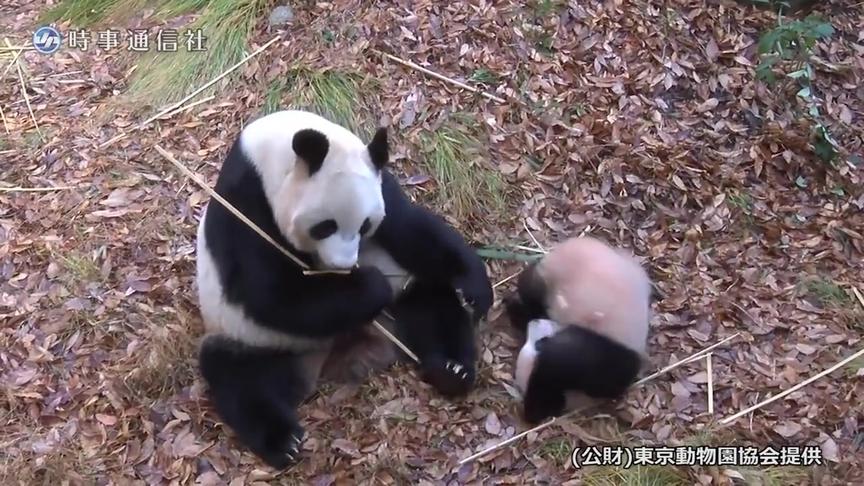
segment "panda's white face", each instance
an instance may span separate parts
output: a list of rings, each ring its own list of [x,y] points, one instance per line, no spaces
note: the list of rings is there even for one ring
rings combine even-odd
[[[385,211],[380,179],[377,175],[345,171],[338,171],[333,173],[322,173],[301,181],[289,176],[280,192],[279,204],[275,210],[276,220],[289,242],[299,250],[316,256],[320,267],[334,269],[347,269],[357,264],[360,241],[374,233],[384,217]]]
[[[381,171],[388,160],[388,145],[386,129],[379,129],[368,145],[347,129],[309,112],[288,110],[273,113],[257,120],[246,127],[241,138],[244,152],[259,173],[277,225],[290,244],[302,252],[314,255],[320,268],[347,269],[357,264],[360,240],[373,234],[384,218],[385,210],[381,184]]]

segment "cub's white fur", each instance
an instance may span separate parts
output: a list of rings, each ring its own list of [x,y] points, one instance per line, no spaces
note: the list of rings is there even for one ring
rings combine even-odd
[[[527,330],[527,338],[517,357],[515,381],[518,391],[525,395],[528,383],[537,355],[536,344],[540,339],[554,335],[562,326],[554,321],[543,319],[537,319],[529,322]],[[584,408],[597,401],[578,391],[569,390],[565,392],[566,408],[572,410]]]
[[[529,379],[537,353],[535,345],[542,338],[554,335],[561,328],[556,322],[545,319],[537,319],[529,322],[527,329],[527,338],[517,357],[516,370],[516,374],[515,378],[518,389],[524,394],[527,388]]]

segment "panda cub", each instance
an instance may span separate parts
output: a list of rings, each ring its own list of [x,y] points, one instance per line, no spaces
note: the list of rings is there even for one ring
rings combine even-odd
[[[227,155],[214,189],[271,237],[314,269],[349,269],[349,274],[303,274],[303,270],[213,199],[204,210],[197,234],[197,289],[205,331],[199,355],[200,367],[216,411],[242,442],[272,467],[283,469],[297,459],[304,431],[297,420],[297,407],[314,389],[325,363],[335,355],[365,342],[354,338],[373,332],[368,325],[388,307],[397,319],[394,330],[421,359],[425,378],[444,393],[463,392],[471,386],[475,361],[473,326],[491,307],[492,291],[483,262],[459,235],[439,217],[410,202],[386,167],[389,152],[386,129],[380,128],[367,145],[348,130],[317,115],[289,109],[258,118],[243,129]],[[403,292],[387,280],[407,275],[415,282]],[[402,273],[385,275],[385,263]]]
[[[519,276],[516,294],[505,299],[505,304],[512,326],[528,335],[517,359],[515,376],[517,386],[524,393],[523,413],[526,421],[534,423],[559,415],[578,404],[622,396],[636,378],[646,357],[652,287],[646,272],[632,257],[594,238],[571,238],[553,249],[538,262],[533,263]]]

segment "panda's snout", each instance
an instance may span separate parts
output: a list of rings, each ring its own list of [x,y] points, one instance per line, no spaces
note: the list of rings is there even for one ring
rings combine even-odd
[[[337,269],[335,270],[348,269],[353,268],[356,264],[358,259],[356,253],[353,257],[351,256],[337,256],[329,258],[322,257],[321,262],[324,266],[330,269]]]
[[[322,265],[330,269],[349,269],[355,266],[358,262],[359,248],[359,239],[352,239],[347,241],[339,238],[332,238],[325,242],[319,250],[318,254]]]

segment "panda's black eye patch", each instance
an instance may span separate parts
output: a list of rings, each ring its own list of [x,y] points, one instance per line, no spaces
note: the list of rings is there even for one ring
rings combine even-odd
[[[359,231],[360,235],[364,235],[368,232],[371,227],[371,222],[369,218],[366,218],[362,224]]]
[[[309,233],[312,238],[318,240],[322,240],[334,234],[338,228],[336,221],[332,219],[328,219],[318,223],[311,227]]]

